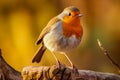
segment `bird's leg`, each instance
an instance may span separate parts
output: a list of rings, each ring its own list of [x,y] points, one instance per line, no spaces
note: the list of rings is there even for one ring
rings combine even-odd
[[[74,68],[74,65],[67,55],[66,53],[63,53],[69,62],[72,68]]]
[[[69,58],[66,53],[63,53],[71,65],[72,68],[74,72],[78,72],[78,70],[77,69]]]
[[[57,63],[58,68],[60,68],[60,62],[57,58],[54,52],[52,52],[52,54],[55,59]]]
[[[66,53],[63,53],[67,59],[70,63],[72,68],[72,73],[71,71],[72,76],[71,74],[72,80],[76,80],[77,78],[78,76],[79,78],[79,74],[78,70],[74,65],[67,55]]]

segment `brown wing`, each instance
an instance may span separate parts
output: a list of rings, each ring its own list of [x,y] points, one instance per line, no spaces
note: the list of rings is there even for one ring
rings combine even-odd
[[[60,19],[56,17],[55,17],[51,19],[47,25],[42,31],[37,41],[36,42],[37,45],[41,43],[43,39],[43,38],[50,30],[53,24],[54,24],[59,21],[60,21]]]

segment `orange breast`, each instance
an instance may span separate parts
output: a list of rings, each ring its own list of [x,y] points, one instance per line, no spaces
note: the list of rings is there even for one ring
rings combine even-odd
[[[80,19],[78,18],[75,19],[71,21],[66,23],[67,22],[63,22],[62,25],[63,30],[63,34],[68,38],[73,35],[77,36],[75,37],[77,38],[81,38],[83,33],[82,27],[80,23]]]

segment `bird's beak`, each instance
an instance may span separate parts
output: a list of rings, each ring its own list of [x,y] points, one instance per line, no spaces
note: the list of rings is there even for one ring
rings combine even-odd
[[[78,14],[79,17],[82,17],[84,15],[82,14]]]

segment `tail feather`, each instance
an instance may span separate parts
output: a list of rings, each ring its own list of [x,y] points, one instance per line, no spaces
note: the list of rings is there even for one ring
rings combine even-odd
[[[46,51],[46,48],[43,44],[42,47],[38,49],[37,53],[35,55],[32,60],[32,63],[36,62],[39,63],[40,62],[44,52]]]

